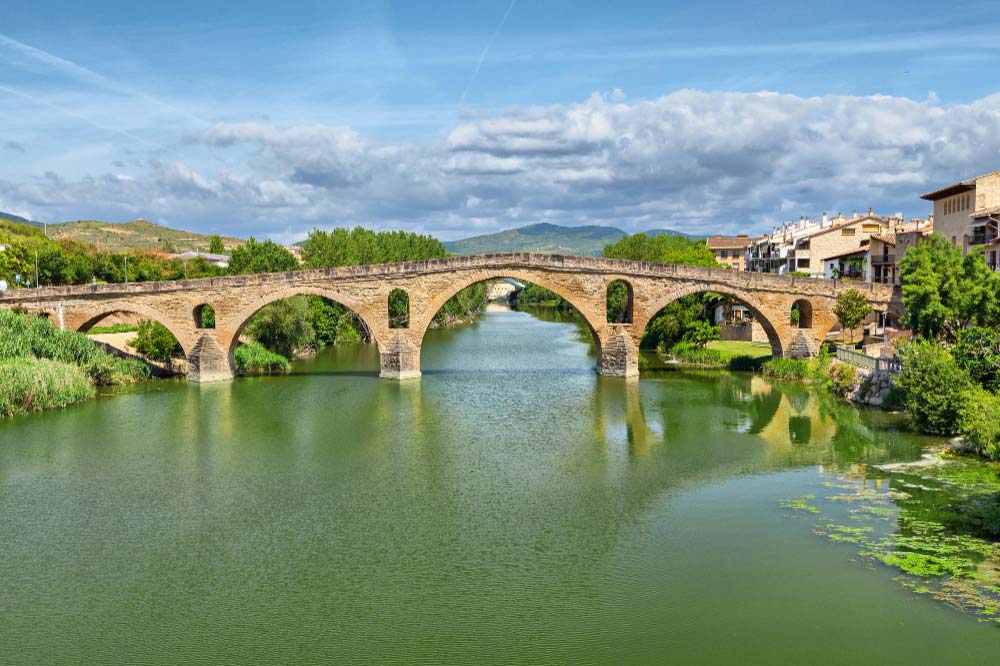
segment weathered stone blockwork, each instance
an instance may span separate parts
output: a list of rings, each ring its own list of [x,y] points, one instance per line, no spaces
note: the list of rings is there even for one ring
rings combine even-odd
[[[243,328],[254,313],[273,301],[301,294],[321,295],[351,308],[365,322],[380,350],[382,377],[401,379],[420,375],[420,349],[425,333],[438,309],[455,293],[476,282],[503,276],[533,282],[562,296],[577,308],[589,325],[599,350],[598,372],[631,378],[638,375],[638,346],[647,323],[662,307],[683,296],[705,291],[725,294],[747,305],[764,328],[775,354],[809,355],[815,352],[836,320],[830,310],[840,290],[862,288],[876,310],[886,310],[892,293],[890,285],[862,285],[828,280],[596,258],[522,253],[452,257],[445,259],[259,275],[123,285],[113,284],[0,291],[0,307],[19,307],[48,316],[65,328],[84,331],[108,314],[125,310],[160,322],[174,333],[189,359],[192,381],[226,380],[232,377],[232,356]],[[607,284],[618,279],[628,282],[633,292],[632,323],[607,324],[606,298]],[[410,327],[389,329],[388,295],[396,287],[408,292],[410,307]],[[789,316],[792,303],[803,298],[812,304],[812,328],[792,328]],[[213,305],[216,315],[216,329],[197,329],[196,309],[203,304]]]

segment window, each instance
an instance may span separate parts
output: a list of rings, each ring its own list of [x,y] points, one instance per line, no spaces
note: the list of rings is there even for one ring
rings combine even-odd
[[[876,224],[863,224],[862,229],[863,233],[877,233],[880,229],[880,225]]]
[[[854,236],[856,231],[855,228],[846,228],[842,229],[842,236]]]
[[[728,258],[729,254],[727,250],[724,249],[720,251],[720,254],[721,258]]]

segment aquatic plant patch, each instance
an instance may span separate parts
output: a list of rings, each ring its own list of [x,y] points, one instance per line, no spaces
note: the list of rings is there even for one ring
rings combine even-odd
[[[815,516],[814,533],[834,543],[849,544],[856,548],[857,555],[870,565],[897,571],[896,582],[912,592],[951,606],[975,617],[980,621],[1000,624],[1000,541],[990,536],[1000,525],[992,518],[999,510],[997,492],[1000,488],[995,465],[979,461],[962,460],[936,465],[895,468],[890,472],[868,467],[863,473],[828,470],[829,477],[816,484],[824,490],[817,493],[779,500],[779,507],[797,513]]]

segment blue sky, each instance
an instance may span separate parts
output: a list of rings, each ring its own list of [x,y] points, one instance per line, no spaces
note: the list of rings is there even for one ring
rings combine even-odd
[[[720,2],[704,5],[658,2],[489,2],[245,3],[0,2],[0,97],[0,209],[51,221],[85,218],[124,220],[140,217],[200,231],[294,239],[315,227],[361,224],[375,228],[405,228],[451,238],[543,221],[565,224],[614,224],[630,231],[668,227],[695,233],[761,231],[782,220],[871,206],[884,213],[927,214],[919,192],[1000,166],[1000,3],[862,2]]]

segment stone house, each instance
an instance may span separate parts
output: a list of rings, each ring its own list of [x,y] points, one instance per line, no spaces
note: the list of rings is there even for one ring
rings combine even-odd
[[[750,237],[745,234],[734,236],[724,236],[720,234],[706,239],[706,244],[713,253],[718,263],[729,266],[734,270],[742,271],[746,269],[747,246],[764,237]]]
[[[933,203],[934,232],[942,235],[954,246],[962,248],[963,255],[975,250],[983,250],[987,263],[995,271],[1000,265],[998,259],[1000,231],[1000,170],[965,180],[925,194],[921,198]]]

